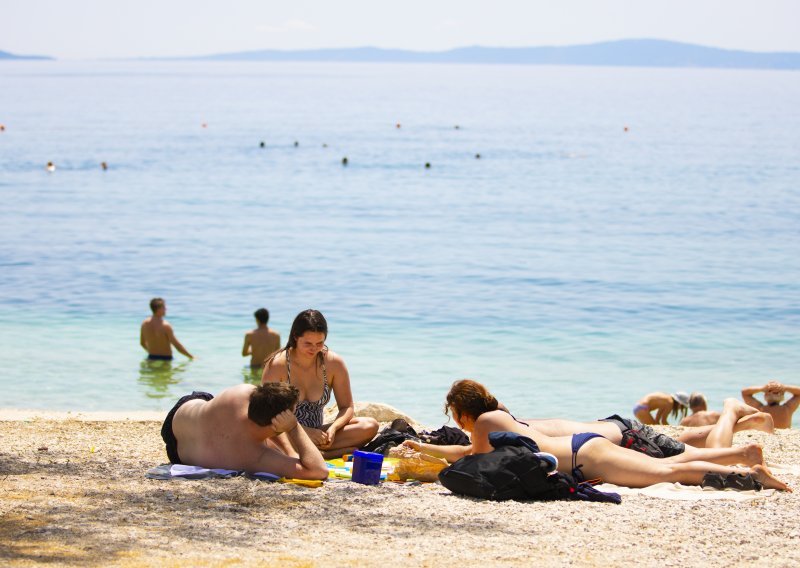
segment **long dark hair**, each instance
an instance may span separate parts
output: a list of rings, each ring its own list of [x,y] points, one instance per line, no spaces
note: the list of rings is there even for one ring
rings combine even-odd
[[[323,333],[326,339],[328,334],[328,325],[326,319],[320,311],[312,309],[308,309],[299,313],[294,320],[285,346],[270,357],[266,362],[265,367],[269,365],[278,354],[286,351],[297,346],[297,339],[307,332],[316,332]],[[327,347],[318,354],[318,359],[322,360]]]
[[[286,345],[283,349],[295,348],[297,344],[297,339],[307,332],[318,332],[323,333],[326,338],[328,333],[328,324],[322,313],[317,310],[312,309],[308,309],[299,313],[294,319]]]

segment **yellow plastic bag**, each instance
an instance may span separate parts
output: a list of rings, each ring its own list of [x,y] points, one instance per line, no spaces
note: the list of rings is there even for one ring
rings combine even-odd
[[[394,475],[402,480],[413,479],[425,482],[433,482],[438,480],[438,475],[441,470],[448,466],[447,461],[441,458],[437,458],[417,451],[405,446],[398,446],[393,448],[389,452],[389,456],[398,460],[394,470]]]

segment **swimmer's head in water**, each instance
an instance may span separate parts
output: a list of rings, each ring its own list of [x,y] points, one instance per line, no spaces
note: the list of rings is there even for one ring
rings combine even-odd
[[[155,314],[161,309],[165,307],[165,303],[164,299],[160,298],[153,298],[150,302],[150,307],[153,314]]]
[[[269,383],[256,387],[251,394],[248,409],[248,418],[259,426],[268,426],[274,417],[286,410],[293,409],[297,403],[299,396],[298,388],[288,383],[278,382],[276,383]]]
[[[254,317],[260,324],[265,325],[269,322],[269,311],[265,308],[260,308],[254,312]]]
[[[459,420],[462,415],[474,420],[486,412],[497,410],[499,405],[497,399],[481,384],[476,381],[469,379],[463,379],[454,382],[446,397],[445,414],[453,413],[453,417]]]
[[[704,394],[699,392],[692,392],[689,398],[689,407],[693,413],[707,410],[707,400]]]

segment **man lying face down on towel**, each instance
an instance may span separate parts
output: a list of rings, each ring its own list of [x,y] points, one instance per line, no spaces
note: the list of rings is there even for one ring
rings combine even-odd
[[[261,386],[240,385],[226,389],[217,396],[197,391],[181,398],[168,414],[162,428],[162,437],[166,444],[167,455],[172,463],[198,466],[210,469],[228,469],[252,473],[265,472],[288,478],[325,480],[328,476],[327,467],[319,451],[296,421],[294,411],[299,395],[297,388],[286,383],[269,383]]]

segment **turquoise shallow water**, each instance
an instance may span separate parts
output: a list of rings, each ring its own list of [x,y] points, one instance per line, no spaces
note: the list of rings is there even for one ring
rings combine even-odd
[[[785,72],[494,66],[108,62],[4,62],[0,67],[0,198],[0,406],[78,410],[165,409],[191,389],[218,390],[249,378],[239,349],[255,308],[265,305],[284,338],[295,313],[310,306],[324,311],[331,326],[330,347],[346,357],[357,399],[388,402],[431,424],[441,422],[443,396],[453,379],[468,376],[484,381],[517,415],[590,418],[629,410],[641,394],[654,390],[703,390],[717,409],[723,397],[772,378],[800,384],[800,162],[800,74]],[[153,296],[165,296],[177,335],[199,359],[165,366],[143,364],[137,329]],[[49,159],[58,165],[53,175],[43,169]]]

